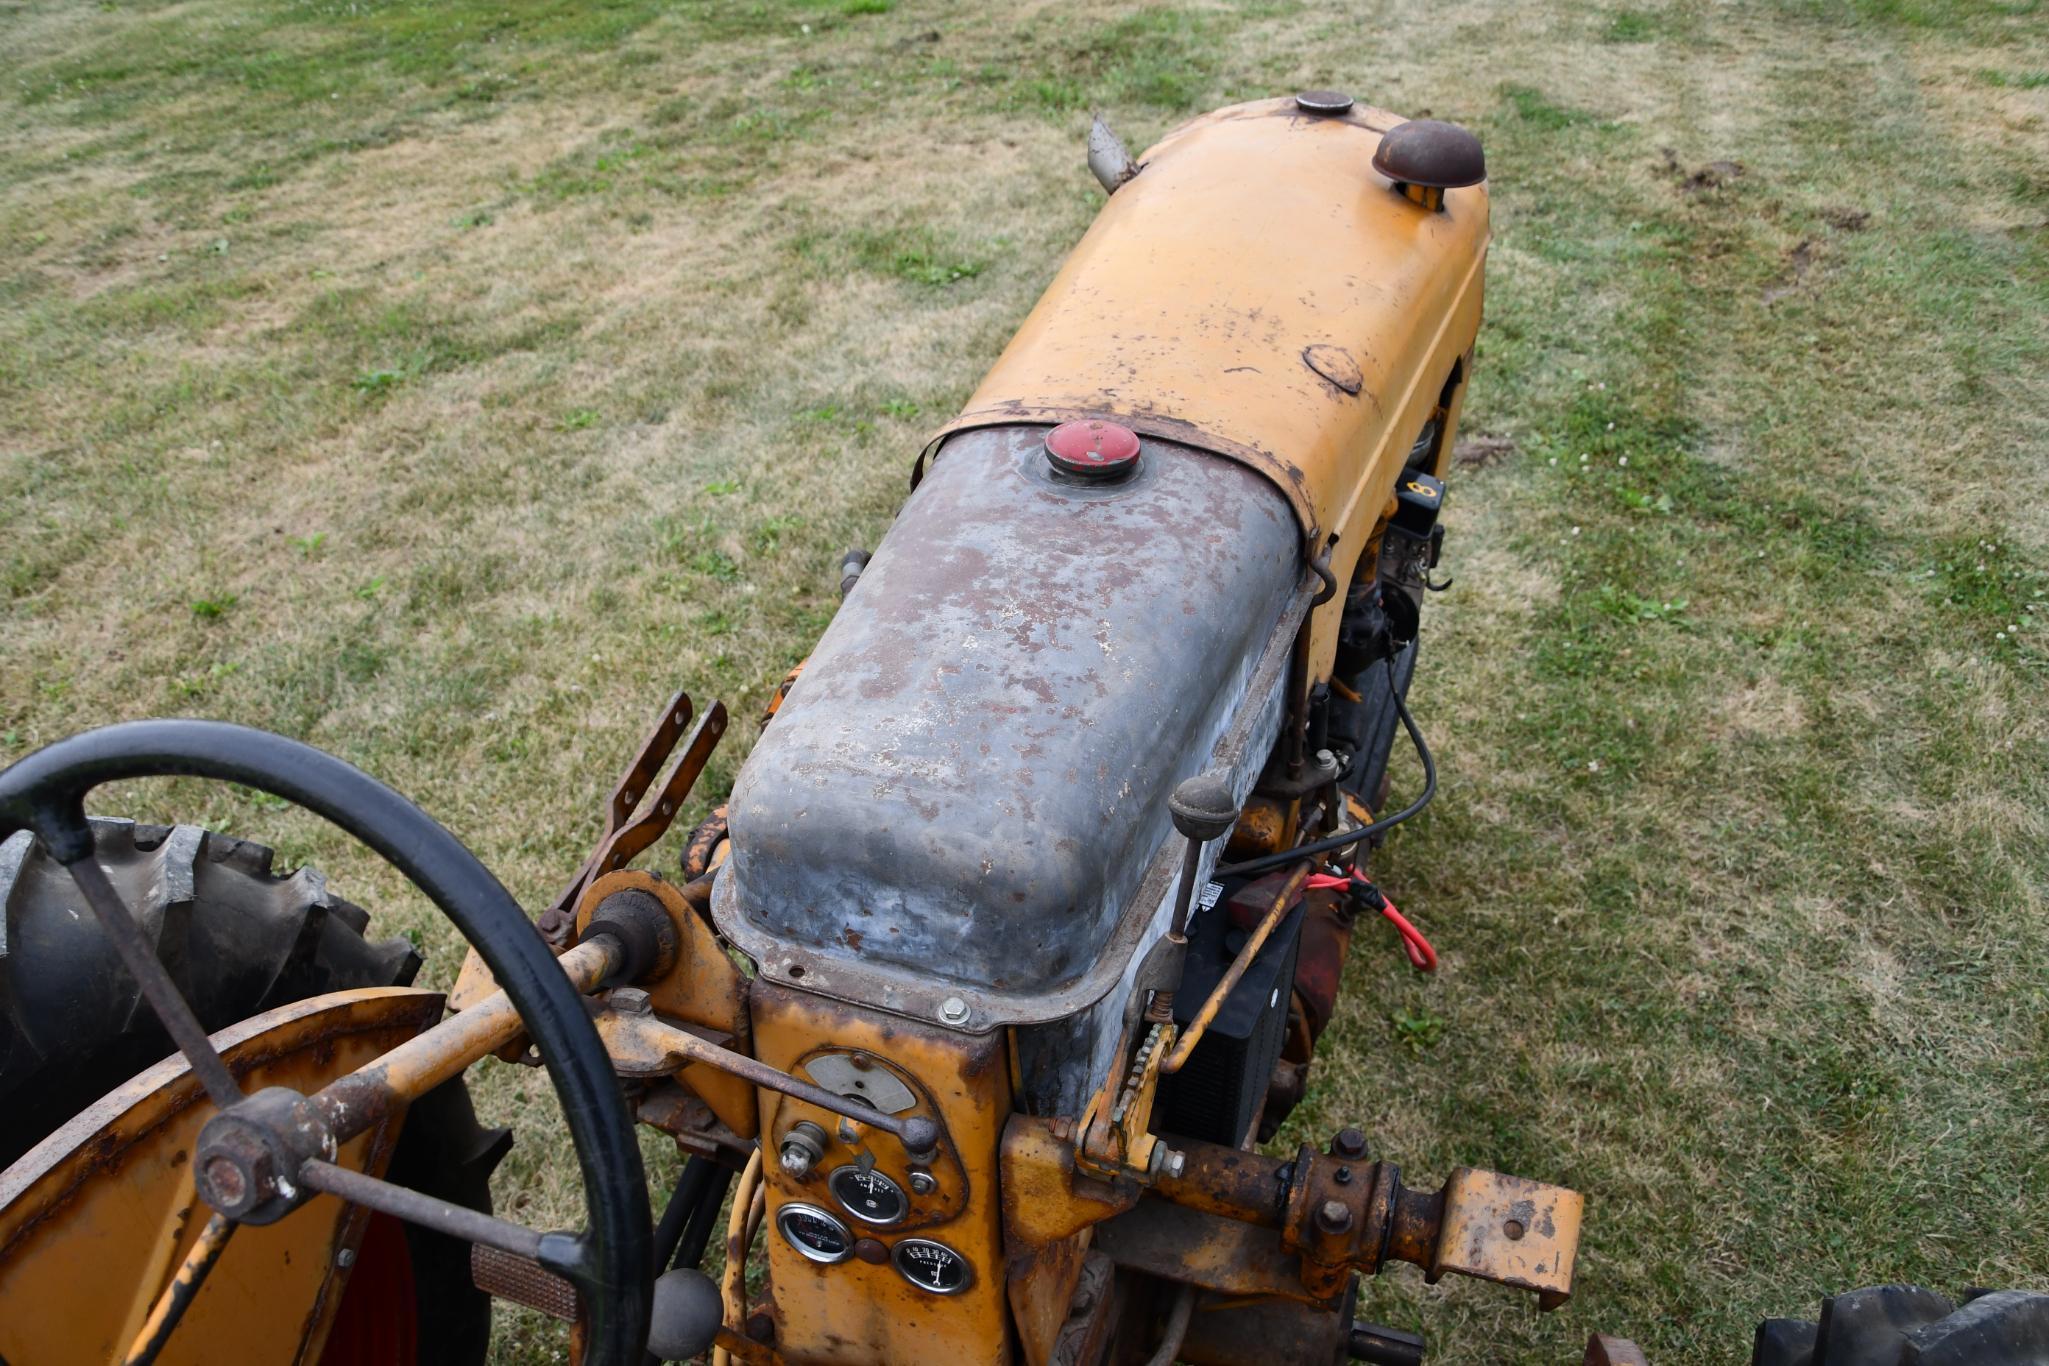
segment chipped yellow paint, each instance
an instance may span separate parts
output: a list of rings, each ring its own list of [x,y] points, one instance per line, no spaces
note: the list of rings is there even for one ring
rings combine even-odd
[[[1308,116],[1282,98],[1226,108],[1183,125],[1144,155],[1142,172],[1117,190],[948,432],[1013,422],[1056,422],[1083,415],[1111,416],[1143,433],[1193,445],[1245,463],[1265,474],[1290,501],[1314,555],[1336,538],[1331,569],[1345,584],[1383,515],[1415,435],[1443,402],[1455,420],[1464,385],[1445,391],[1477,335],[1490,219],[1486,186],[1449,190],[1439,213],[1416,205],[1369,165],[1383,133],[1403,120],[1386,111],[1358,106],[1342,117]],[[1342,597],[1316,613],[1310,660],[1318,677],[1328,673]],[[1439,469],[1452,435],[1448,421],[1435,458]]]

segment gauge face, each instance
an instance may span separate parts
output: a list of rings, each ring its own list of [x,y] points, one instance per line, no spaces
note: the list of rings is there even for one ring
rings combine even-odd
[[[850,1231],[836,1216],[815,1206],[792,1203],[783,1206],[777,1215],[777,1225],[784,1238],[806,1259],[823,1264],[833,1264],[844,1260],[851,1255],[854,1240]]]
[[[967,1288],[972,1279],[972,1270],[966,1259],[952,1249],[931,1240],[914,1238],[898,1241],[892,1257],[899,1272],[914,1285],[931,1293],[945,1295],[955,1294]]]
[[[865,1172],[853,1164],[836,1168],[828,1179],[828,1187],[836,1199],[857,1219],[870,1225],[885,1226],[901,1221],[908,1210],[908,1201],[903,1191],[890,1177],[872,1169]]]

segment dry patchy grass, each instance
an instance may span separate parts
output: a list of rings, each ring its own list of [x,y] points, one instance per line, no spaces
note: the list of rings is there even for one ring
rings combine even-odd
[[[1431,620],[1418,707],[1444,758],[1444,798],[1385,853],[1383,879],[1436,936],[1446,970],[1426,982],[1368,934],[1293,1140],[1358,1121],[1414,1173],[1482,1162],[1592,1193],[1580,1295],[1547,1320],[1490,1288],[1385,1277],[1370,1312],[1430,1334],[1445,1361],[1568,1360],[1590,1326],[1637,1336],[1660,1362],[1738,1358],[1754,1319],[1872,1279],[2049,1286],[2049,1146],[2036,1111],[2049,1079],[2044,605],[2049,605],[2049,203],[2039,10],[2030,0],[1549,7],[1256,3],[958,8],[781,3],[316,4],[245,0],[92,8],[30,0],[0,10],[11,59],[0,101],[0,759],[105,720],[173,711],[265,724],[341,752],[419,799],[532,903],[548,897],[594,835],[598,799],[652,706],[678,683],[749,715],[830,614],[835,551],[882,534],[922,436],[962,398],[1095,210],[1079,135],[1093,105],[1141,144],[1200,107],[1315,83],[1472,124],[1488,141],[1498,219],[1471,427],[1513,443],[1453,478],[1452,591]],[[443,982],[457,946],[389,875],[308,822],[245,794],[163,787],[107,800],[273,838],[422,939]],[[487,1066],[484,1106],[523,1135],[499,1182],[502,1209],[536,1223],[571,1218],[551,1099],[534,1073]],[[552,1359],[553,1329],[506,1315],[507,1359]],[[706,782],[720,793],[746,749],[743,725]]]

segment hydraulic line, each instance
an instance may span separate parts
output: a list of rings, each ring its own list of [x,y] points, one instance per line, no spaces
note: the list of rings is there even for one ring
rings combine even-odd
[[[739,1325],[745,1318],[745,1263],[754,1234],[765,1214],[766,1184],[763,1180],[763,1150],[758,1146],[741,1175],[733,1196],[726,1241],[726,1263],[722,1276],[722,1297],[725,1323],[729,1326]],[[732,1356],[724,1347],[715,1347],[712,1353],[712,1366],[730,1366]]]
[[[1387,659],[1391,695],[1396,711],[1424,768],[1425,782],[1422,793],[1404,809],[1360,827],[1355,827],[1285,850],[1216,869],[1212,878],[1242,877],[1260,873],[1310,857],[1317,857],[1361,842],[1411,819],[1429,805],[1436,795],[1437,773],[1434,758],[1395,681],[1393,659]]]

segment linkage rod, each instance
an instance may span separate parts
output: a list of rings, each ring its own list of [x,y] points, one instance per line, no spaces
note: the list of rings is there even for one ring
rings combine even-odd
[[[758,1087],[786,1095],[894,1136],[912,1153],[929,1152],[937,1142],[938,1128],[932,1119],[916,1115],[901,1119],[799,1078],[749,1056],[725,1048],[650,1016],[614,1014],[601,1023],[601,1035],[609,1030],[636,1035],[636,1043],[650,1052],[668,1053],[736,1075]]]
[[[149,1366],[154,1362],[226,1247],[238,1223],[215,1212],[203,1228],[197,1241],[177,1270],[170,1284],[154,1304],[141,1330],[123,1359],[123,1366]]]
[[[1268,938],[1288,912],[1295,897],[1315,865],[1305,860],[1291,874],[1256,927],[1205,1001],[1160,1068],[1163,1074],[1174,1074],[1184,1066],[1226,1000],[1242,978]]]
[[[318,1159],[310,1159],[300,1165],[299,1180],[307,1186],[411,1223],[418,1224],[468,1242],[493,1248],[539,1262],[543,1234],[519,1225]]]

